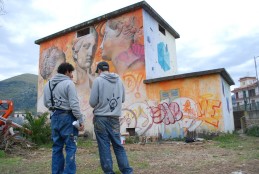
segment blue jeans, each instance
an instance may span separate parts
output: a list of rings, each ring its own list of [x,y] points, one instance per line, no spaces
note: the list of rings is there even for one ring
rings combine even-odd
[[[125,149],[121,143],[120,138],[120,128],[119,117],[103,116],[95,116],[93,120],[94,128],[98,145],[100,159],[101,167],[105,174],[114,174],[113,167],[113,163],[110,148],[110,141],[112,144],[113,148],[117,161],[120,171],[124,174],[133,174],[133,170],[129,165],[128,160]]]
[[[56,110],[53,114],[51,118],[52,140],[53,140],[52,153],[52,174],[75,174],[76,172],[76,167],[75,154],[77,149],[76,142],[78,134],[78,130],[71,123],[77,119],[73,116],[72,112],[65,112],[60,110]],[[63,149],[63,148],[65,144],[66,158],[67,159],[64,158]]]

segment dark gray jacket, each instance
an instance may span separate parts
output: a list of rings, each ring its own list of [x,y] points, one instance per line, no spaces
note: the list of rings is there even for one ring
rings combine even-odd
[[[90,106],[94,108],[94,112],[93,110],[94,115],[103,116],[121,116],[122,104],[125,100],[125,90],[122,81],[118,75],[114,73],[104,72],[102,72],[99,77],[98,77],[94,80],[93,85],[91,90],[90,101],[89,99]]]
[[[58,73],[45,85],[44,90],[44,103],[45,107],[49,108],[52,106],[51,97],[51,93],[50,89],[51,87],[52,90],[55,85],[57,86],[53,89],[53,93],[54,107],[59,109],[66,110],[72,110],[73,115],[78,119],[80,123],[84,122],[82,118],[83,116],[80,110],[79,101],[76,90],[75,85],[71,79],[67,76],[63,74]],[[50,88],[49,89],[49,84],[50,82]]]

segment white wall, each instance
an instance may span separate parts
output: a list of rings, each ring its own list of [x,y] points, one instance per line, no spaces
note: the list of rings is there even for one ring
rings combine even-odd
[[[150,79],[155,78],[168,76],[175,75],[177,72],[176,46],[175,42],[175,38],[167,31],[165,31],[165,35],[159,31],[159,25],[157,21],[152,17],[144,10],[143,11],[143,19],[144,37],[145,53],[146,75],[146,79]],[[162,59],[162,64],[161,62]]]
[[[232,133],[234,130],[234,125],[233,110],[231,94],[231,92],[229,84],[221,77],[221,81],[222,85],[221,84],[222,98],[222,104],[223,114],[222,114],[224,118],[223,117],[224,123],[224,132],[228,132]]]

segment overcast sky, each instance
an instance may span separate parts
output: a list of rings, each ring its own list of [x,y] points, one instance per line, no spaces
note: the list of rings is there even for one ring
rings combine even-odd
[[[259,55],[259,1],[255,0],[152,0],[145,0],[150,6],[181,35],[176,41],[178,73],[186,73],[221,68],[225,68],[236,84],[232,89],[239,86],[238,78],[246,76],[256,76],[254,57]],[[34,41],[62,30],[105,14],[140,1],[138,0],[75,0],[71,1],[61,0],[4,0],[6,15],[0,15],[0,81],[24,73],[38,74],[39,45],[34,44]],[[259,56],[256,63],[259,65]]]

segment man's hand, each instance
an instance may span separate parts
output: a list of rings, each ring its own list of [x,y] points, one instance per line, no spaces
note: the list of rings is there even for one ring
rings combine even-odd
[[[82,124],[80,124],[80,126],[78,130],[81,131],[85,130],[84,129],[84,125]]]

